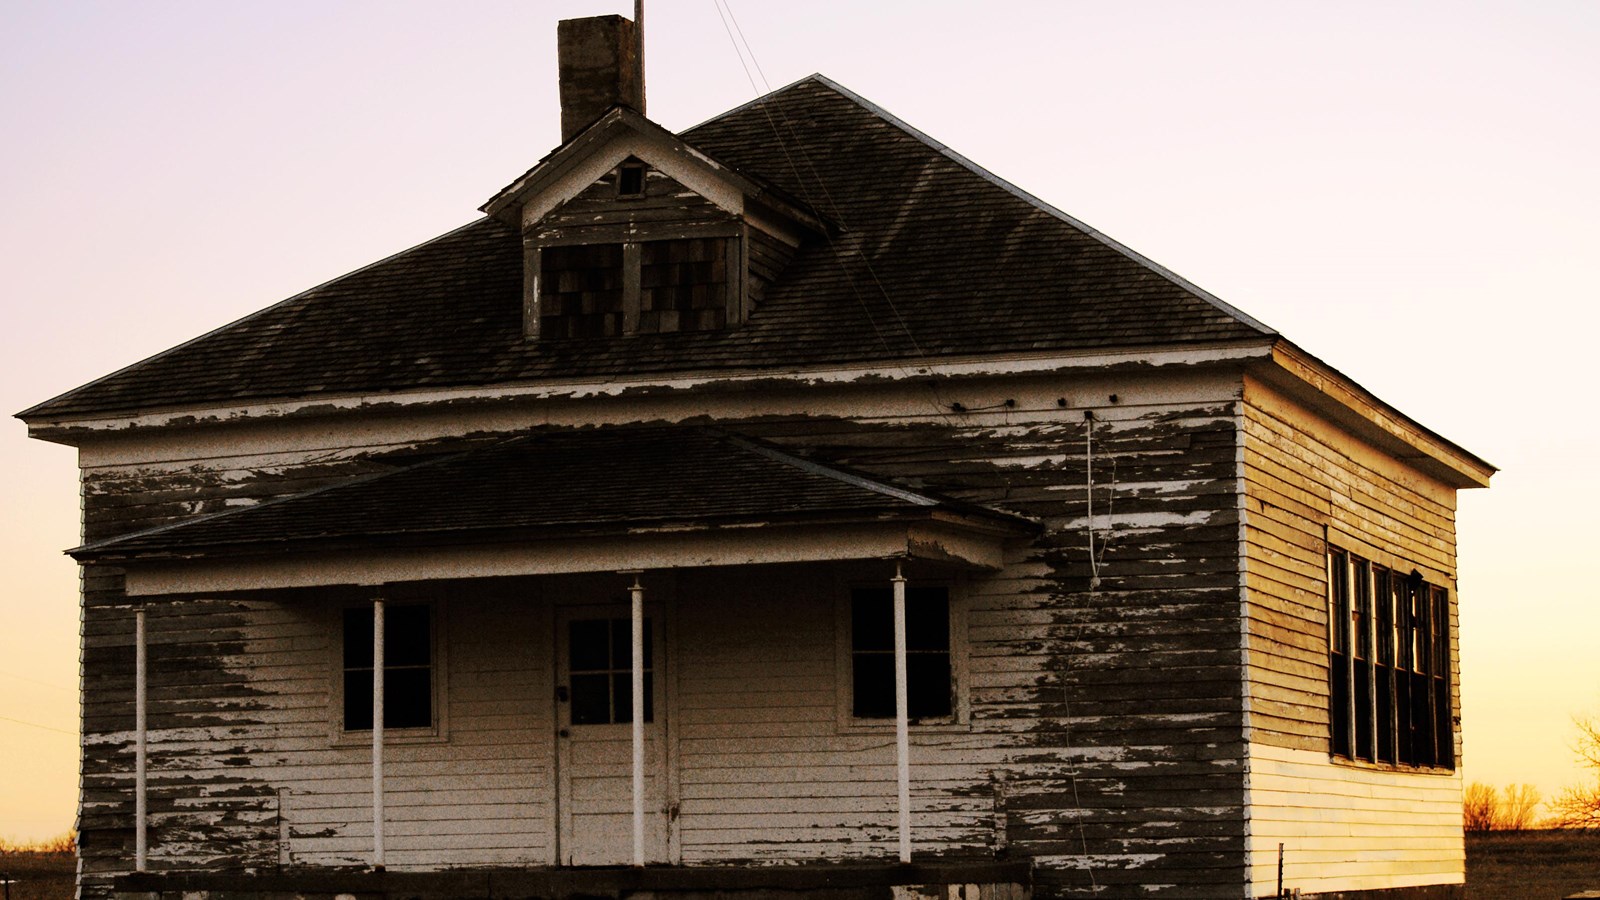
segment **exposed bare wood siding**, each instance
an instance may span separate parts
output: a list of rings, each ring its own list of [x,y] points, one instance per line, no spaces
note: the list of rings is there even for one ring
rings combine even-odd
[[[339,610],[360,597],[308,593],[275,601],[188,601],[149,605],[151,870],[260,868],[286,864],[362,864],[371,856],[370,746],[359,733],[343,740],[338,731]],[[387,751],[388,846],[390,866],[403,869],[469,862],[480,864],[546,863],[551,852],[548,742],[549,720],[547,672],[534,654],[546,631],[534,607],[518,598],[442,590],[418,592],[413,598],[440,600],[446,740],[414,742],[396,737]],[[127,607],[91,606],[85,622],[85,752],[82,818],[86,890],[126,867],[132,840],[131,613]]]
[[[541,244],[585,242],[597,234],[614,238],[627,233],[638,235],[659,233],[663,237],[694,236],[696,225],[732,221],[733,217],[673,178],[655,169],[646,169],[641,196],[618,200],[615,170],[558,208],[530,231],[530,236]]]
[[[1018,397],[1015,408],[962,415],[843,421],[764,422],[746,429],[868,472],[1038,517],[1049,531],[999,573],[966,584],[971,732],[921,735],[913,753],[927,782],[914,797],[917,816],[956,852],[990,851],[994,838],[983,835],[985,798],[993,824],[997,781],[1004,778],[1002,832],[1011,852],[1037,857],[1041,893],[1066,895],[1097,888],[1105,895],[1236,897],[1244,888],[1241,682],[1232,386],[1220,379],[1214,384],[1122,386],[1119,404],[1095,403],[1096,523],[1106,544],[1098,590],[1091,591],[1086,545],[1086,434],[1082,405],[1062,409],[1045,397]],[[829,764],[840,781],[869,779],[893,758],[878,750]],[[868,834],[885,840],[888,815],[869,806]],[[791,740],[771,744],[776,753],[793,749]],[[818,842],[846,835],[822,830]],[[815,706],[816,694],[792,702]],[[1002,407],[1005,394],[983,399]],[[955,395],[970,407],[985,403]]]
[[[1287,884],[1310,892],[1460,882],[1463,870],[1459,775],[1335,763],[1330,756],[1327,585],[1325,556],[1329,542],[1401,571],[1419,568],[1430,581],[1451,589],[1451,703],[1459,710],[1459,664],[1455,594],[1454,491],[1353,438],[1277,392],[1249,380],[1241,420],[1241,452],[1244,483],[1250,715],[1251,865],[1258,895],[1275,887],[1277,843],[1286,843]]]

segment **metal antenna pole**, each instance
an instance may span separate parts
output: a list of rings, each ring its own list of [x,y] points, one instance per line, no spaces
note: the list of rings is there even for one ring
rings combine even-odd
[[[637,79],[639,106],[638,112],[643,116],[646,112],[644,17],[644,0],[634,0],[634,18],[636,49]]]

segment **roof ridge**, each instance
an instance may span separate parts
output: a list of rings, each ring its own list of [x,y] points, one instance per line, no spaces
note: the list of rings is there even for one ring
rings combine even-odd
[[[734,115],[809,81],[817,81],[821,83],[837,87],[828,79],[820,73],[812,73],[783,86],[759,95],[746,102],[717,114],[692,126],[681,130],[678,134],[682,135]]]
[[[832,479],[843,483],[921,506],[937,506],[946,501],[892,485],[827,465],[795,456],[779,449],[731,432],[718,432],[715,428],[706,430],[727,442],[777,462],[808,473]]]
[[[1269,335],[1275,335],[1279,332],[1171,270],[981,166],[869,100],[820,73],[815,73],[723,114],[729,115],[805,82],[814,81],[824,86],[923,143],[936,152],[1045,213],[1065,222],[1088,236],[1212,305],[1241,323]]]
[[[427,246],[446,239],[491,219],[487,215],[479,218],[369,263],[328,279],[263,308],[254,311],[173,346],[136,361],[13,414],[14,418],[25,420],[38,411],[79,394],[105,382],[179,352],[193,345],[275,311],[314,293]]]

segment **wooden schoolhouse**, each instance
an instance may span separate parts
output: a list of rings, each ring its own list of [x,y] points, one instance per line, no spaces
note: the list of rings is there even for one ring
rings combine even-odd
[[[1458,897],[1463,882],[1455,528],[1456,491],[1487,486],[1493,469],[1243,312],[994,175],[828,78],[814,75],[676,134],[647,119],[634,23],[617,16],[560,23],[562,144],[486,202],[479,219],[20,413],[33,437],[77,447],[83,482],[82,673],[81,896],[569,896],[1088,897]]]

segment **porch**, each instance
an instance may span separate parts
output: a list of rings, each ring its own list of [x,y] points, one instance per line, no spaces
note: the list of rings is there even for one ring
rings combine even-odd
[[[1004,540],[1028,532],[1027,523],[827,469],[767,448],[651,429],[643,453],[605,433],[610,455],[568,446],[542,458],[525,446],[465,454],[459,467],[425,463],[411,470],[81,550],[82,555],[126,567],[136,655],[132,868],[155,891],[246,891],[222,873],[245,866],[305,885],[283,891],[318,893],[317,883],[349,885],[332,893],[558,896],[836,889],[832,878],[877,889],[989,883],[961,872],[1005,852],[1004,751],[974,737],[964,701],[964,591],[1002,565]],[[251,712],[224,713],[206,736],[161,715],[164,676],[147,647],[194,639],[213,621],[234,626],[239,652],[204,663],[243,683]],[[608,473],[611,508],[597,510],[595,490],[575,516],[560,491],[597,484],[597,473],[573,473],[571,459],[617,465],[623,474]],[[448,536],[418,528],[374,537],[372,523],[390,509],[454,525]],[[367,530],[329,531],[328,522],[364,521]],[[919,695],[918,682],[937,684],[945,699]],[[563,484],[537,483],[559,461]],[[734,483],[707,486],[708,471]]]

